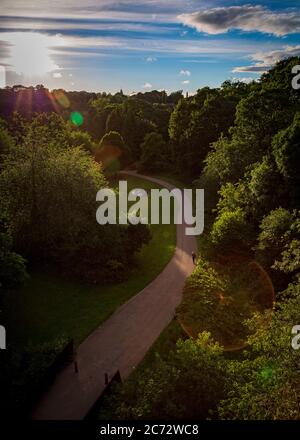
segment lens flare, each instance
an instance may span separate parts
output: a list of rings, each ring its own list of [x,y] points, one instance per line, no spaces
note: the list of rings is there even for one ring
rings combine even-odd
[[[53,94],[57,102],[64,108],[69,108],[70,106],[70,102],[68,98],[65,93],[61,90],[57,90],[53,92]]]
[[[261,369],[260,374],[261,377],[264,382],[268,382],[272,380],[274,376],[274,369],[270,366],[266,366]]]
[[[75,125],[77,126],[81,126],[83,123],[84,119],[81,113],[77,111],[75,111],[71,113],[70,118],[71,122]]]

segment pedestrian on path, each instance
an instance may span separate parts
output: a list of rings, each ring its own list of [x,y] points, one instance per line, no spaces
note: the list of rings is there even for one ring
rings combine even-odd
[[[192,253],[192,257],[193,263],[195,266],[196,262],[196,254],[193,250]]]

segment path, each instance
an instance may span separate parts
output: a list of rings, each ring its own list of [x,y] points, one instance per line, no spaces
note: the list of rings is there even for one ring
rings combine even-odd
[[[174,255],[160,275],[140,292],[123,305],[105,322],[99,327],[79,346],[77,359],[80,373],[75,374],[73,364],[67,367],[59,373],[54,382],[38,404],[32,415],[32,419],[52,419],[59,420],[82,419],[92,407],[105,387],[103,374],[107,372],[111,377],[118,369],[123,379],[137,366],[162,331],[173,318],[175,309],[180,302],[183,285],[186,278],[191,272],[193,268],[191,252],[196,249],[196,242],[195,237],[185,235],[185,225],[177,225],[177,243]],[[133,172],[126,173],[152,181],[169,189],[173,189],[173,186],[159,179],[138,175]]]

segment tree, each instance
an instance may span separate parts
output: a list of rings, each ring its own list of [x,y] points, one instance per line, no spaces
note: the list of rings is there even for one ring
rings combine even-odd
[[[162,136],[163,135],[153,132],[155,133],[148,133],[145,137],[144,141],[141,145],[141,155],[140,166],[141,170],[156,171],[163,170],[168,167],[168,156],[167,145]]]
[[[116,171],[122,166],[129,162],[129,153],[128,149],[125,145],[124,141],[121,135],[118,132],[112,131],[103,136],[101,140],[98,148],[95,154],[95,158],[97,161],[102,163],[105,170]]]
[[[300,168],[300,112],[297,112],[292,123],[289,127],[281,131],[273,138],[272,147],[276,163],[280,172],[284,177],[289,188],[293,195],[293,200],[295,204],[299,204],[300,186],[299,170]]]
[[[250,208],[257,221],[260,221],[263,217],[265,215],[275,208],[281,203],[284,205],[288,199],[287,194],[283,180],[277,168],[273,158],[269,155],[263,157],[261,161],[253,165],[253,166],[249,172],[247,178],[249,190],[248,201],[251,206]]]
[[[211,239],[213,244],[219,249],[223,249],[223,252],[234,250],[237,245],[244,247],[244,245],[248,243],[250,235],[249,233],[249,229],[251,225],[247,223],[246,218],[244,211],[240,208],[233,211],[223,211],[218,217],[213,225],[211,233]]]
[[[243,95],[242,91],[238,88],[228,86],[221,89],[210,89],[206,87],[198,90],[196,95],[191,98],[183,99],[177,104],[170,117],[169,130],[170,139],[177,146],[178,162],[179,170],[189,175],[196,176],[202,169],[204,164],[204,160],[210,148],[210,144],[218,139],[222,134],[227,135],[229,128],[233,125],[235,113],[236,105]]]
[[[293,222],[293,214],[284,208],[277,208],[264,217],[260,225],[260,232],[258,236],[258,243],[256,247],[256,256],[263,264],[269,267],[272,265],[282,252],[286,243],[288,232]]]
[[[124,104],[124,112],[125,116],[123,121],[122,134],[130,151],[132,158],[139,161],[141,153],[140,146],[144,139],[146,134],[150,132],[156,131],[156,127],[154,121],[156,117],[154,111],[153,106],[147,102],[131,97]]]
[[[300,314],[300,304],[299,300],[300,286],[299,282],[289,286],[285,292],[286,299],[277,305],[277,309],[272,315],[272,319],[268,316],[269,312],[262,316],[256,316],[248,324],[254,333],[249,340],[250,348],[249,355],[243,360],[228,361],[226,371],[227,375],[226,386],[227,397],[218,406],[220,419],[249,420],[276,420],[291,419],[296,420],[300,418],[299,395],[299,374],[300,350],[292,350],[291,345],[291,329],[298,321]]]
[[[111,112],[108,116],[106,122],[106,132],[119,132],[119,134],[122,130],[123,121],[123,117],[121,109],[119,105],[118,106],[114,106],[113,110]]]
[[[72,147],[80,147],[89,152],[93,154],[96,150],[96,145],[89,134],[87,132],[75,129],[71,129],[70,131],[69,138],[69,142]]]
[[[0,192],[1,206],[7,215],[14,249],[31,262],[37,262],[40,266],[45,262],[91,282],[103,282],[124,279],[135,254],[143,244],[148,242],[150,237],[145,225],[140,225],[141,229],[133,241],[131,229],[127,226],[111,225],[99,226],[96,221],[95,214],[97,207],[95,199],[98,191],[107,185],[100,165],[94,161],[90,154],[79,147],[69,147],[68,131],[63,139],[61,132],[56,136],[51,136],[53,127],[46,125],[38,118],[31,123],[23,143],[15,145],[5,157],[0,178]]]
[[[297,213],[295,212],[293,217],[295,218],[288,231],[285,235],[285,241],[284,248],[279,258],[274,262],[273,268],[277,269],[287,274],[292,274],[296,276],[298,275],[300,267],[300,223],[299,212]]]
[[[222,350],[220,346],[212,341],[208,333],[202,333],[196,342],[191,339],[184,341],[179,339],[175,350],[170,352],[166,359],[158,356],[151,370],[147,370],[139,375],[136,383],[130,378],[119,391],[116,397],[116,417],[122,419],[157,419],[161,420],[180,419],[202,419],[208,416],[209,409],[213,409],[218,401],[223,397],[224,379],[222,364]]]
[[[5,125],[4,121],[0,120],[0,163],[1,163],[3,155],[7,154],[12,147],[14,143],[14,140],[10,134],[6,126]]]
[[[13,241],[10,233],[8,229],[7,221],[2,212],[0,215],[0,292],[5,288],[17,285],[23,283],[27,277],[27,275],[24,258],[23,258],[12,250],[13,245]]]

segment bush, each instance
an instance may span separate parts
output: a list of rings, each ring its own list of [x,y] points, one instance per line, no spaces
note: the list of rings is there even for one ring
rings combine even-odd
[[[133,380],[129,379],[124,385],[120,385],[111,400],[111,404],[115,409],[114,417],[122,420],[126,419],[159,420],[202,419],[208,416],[209,409],[213,409],[223,395],[224,383],[224,377],[222,363],[222,350],[219,345],[213,342],[208,333],[202,333],[196,341],[190,340],[179,340],[176,345],[176,349],[171,351],[165,359],[158,355],[151,369],[144,370]]]
[[[36,400],[49,384],[48,372],[58,356],[66,345],[67,341],[64,337],[55,341],[44,344],[40,346],[27,346],[21,351],[17,351],[9,347],[3,355],[3,359],[0,365],[0,384],[1,388],[0,403],[0,409],[2,417],[6,416],[21,417],[27,416],[32,406]]]
[[[211,238],[212,244],[223,252],[230,249],[234,248],[237,244],[242,245],[248,242],[250,237],[249,230],[250,229],[249,225],[246,221],[246,217],[245,212],[240,208],[238,208],[233,211],[228,211],[224,210],[217,218],[213,225],[211,232]]]

